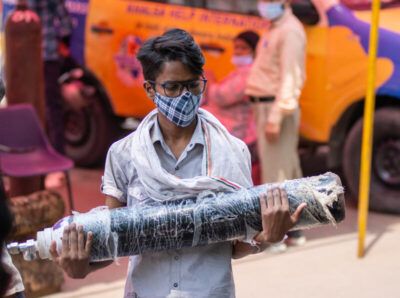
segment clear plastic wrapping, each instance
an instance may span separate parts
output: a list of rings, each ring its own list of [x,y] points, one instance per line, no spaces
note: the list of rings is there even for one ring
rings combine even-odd
[[[196,197],[178,201],[171,200],[164,202],[126,208],[95,210],[85,214],[74,215],[70,220],[84,226],[85,232],[92,231],[94,235],[91,258],[93,262],[117,257],[140,254],[144,252],[150,252],[205,245],[225,241],[248,238],[251,233],[262,230],[260,211],[259,195],[275,185],[267,184],[230,193],[219,193],[205,192]],[[303,211],[299,221],[294,229],[304,229],[327,224],[335,225],[344,219],[345,211],[343,190],[339,178],[334,174],[328,173],[323,175],[284,182],[281,186],[287,191],[291,214],[303,202],[307,202],[307,208]]]
[[[124,256],[188,247],[201,246],[224,241],[252,239],[257,232],[262,230],[261,213],[259,195],[278,184],[266,184],[229,193],[216,193],[205,191],[197,196],[183,200],[152,201],[145,204],[109,210],[108,208],[97,208],[87,213],[73,215],[62,219],[51,228],[38,232],[36,242],[31,240],[26,243],[14,243],[9,245],[9,250],[14,253],[23,252],[27,260],[32,259],[38,250],[40,258],[49,258],[49,246],[54,239],[57,243],[57,250],[61,252],[63,229],[72,222],[83,226],[84,231],[93,233],[93,242],[91,254],[91,261],[102,261]],[[345,218],[345,206],[343,190],[339,177],[331,173],[327,173],[323,175],[284,182],[280,186],[285,189],[288,195],[290,212],[293,213],[302,202],[306,202],[307,206],[303,211],[299,220],[294,229],[304,229],[329,224],[335,225]]]

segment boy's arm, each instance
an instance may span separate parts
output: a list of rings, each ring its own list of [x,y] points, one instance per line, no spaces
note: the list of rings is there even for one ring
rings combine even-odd
[[[247,256],[253,254],[258,253],[259,251],[257,247],[244,242],[236,241],[238,242],[234,242],[232,250],[232,258],[235,259],[239,259]]]
[[[77,227],[73,224],[64,229],[62,248],[62,252],[59,256],[56,249],[56,243],[52,243],[50,251],[52,257],[71,278],[83,278],[92,272],[110,265],[112,261],[90,263],[90,255],[93,236],[89,231],[86,236],[86,242],[82,227]],[[125,206],[127,199],[126,191],[129,180],[127,173],[132,173],[132,168],[130,168],[128,163],[130,150],[125,149],[130,146],[124,140],[120,140],[112,145],[109,150],[107,155],[104,173],[102,180],[101,191],[106,196],[105,200],[105,204],[111,209]]]
[[[126,205],[114,198],[109,196],[106,196],[105,202],[106,206],[110,209],[125,207]],[[98,262],[90,263],[90,273],[95,271],[106,267],[113,263],[113,261],[105,261],[101,262]]]
[[[233,247],[233,251],[232,258],[237,259],[245,256],[263,251],[271,243],[280,242],[288,231],[296,224],[300,217],[302,210],[306,207],[305,203],[300,204],[292,216],[289,211],[289,204],[287,194],[284,189],[276,188],[270,190],[265,194],[260,195],[260,200],[262,224],[263,230],[254,237],[253,240],[257,245],[254,246],[244,242],[237,242]]]
[[[90,263],[90,255],[93,236],[91,232],[88,233],[85,242],[85,237],[82,226],[76,226],[75,224],[71,224],[70,226],[64,229],[62,244],[62,251],[61,255],[58,255],[55,241],[51,245],[50,252],[54,261],[66,272],[69,277],[78,279],[87,277],[86,276],[90,273],[108,266],[114,262],[112,260],[108,261]],[[114,197],[106,196],[106,205],[111,209],[126,206]]]
[[[125,207],[126,205],[114,198],[109,196],[106,196],[105,202],[106,206],[110,209]],[[105,261],[101,262],[98,262],[90,263],[90,273],[95,271],[106,267],[113,263],[113,261]]]
[[[109,209],[112,209],[124,207],[127,205],[113,197],[109,196],[107,196],[106,195],[105,204]]]

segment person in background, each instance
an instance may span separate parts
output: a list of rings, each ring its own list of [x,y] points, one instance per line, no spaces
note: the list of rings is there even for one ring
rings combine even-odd
[[[0,297],[3,297],[5,295],[9,285],[11,281],[11,275],[3,261],[3,257],[5,253],[4,245],[6,237],[7,237],[11,230],[12,225],[12,221],[11,214],[7,205],[6,200],[5,193],[3,189],[3,185],[0,183],[0,251],[1,255],[0,262]]]
[[[261,169],[262,183],[280,182],[287,179],[300,178],[302,175],[298,153],[299,127],[300,114],[299,99],[305,79],[305,61],[306,37],[303,26],[293,14],[288,0],[258,0],[258,10],[260,15],[271,22],[270,27],[263,35],[259,43],[255,60],[249,75],[245,93],[249,96],[254,108],[254,116],[256,120],[258,149],[261,163]],[[300,232],[289,233],[286,243],[290,245],[301,245],[305,243],[305,237]],[[283,243],[274,247],[279,251],[285,251],[287,246]]]
[[[256,47],[260,36],[255,31],[245,31],[238,34],[233,41],[233,50],[232,63],[236,68],[230,73],[220,82],[216,82],[213,73],[207,73],[208,85],[203,102],[202,107],[212,113],[228,130],[231,134],[245,142],[249,149],[252,159],[252,174],[253,182],[256,186],[260,181],[260,173],[257,150],[256,139],[256,128],[250,101],[245,94],[246,82],[254,59]]]
[[[63,103],[58,79],[61,74],[61,69],[62,65],[60,53],[60,49],[64,50],[69,47],[70,39],[72,32],[72,21],[66,8],[64,0],[28,0],[28,4],[29,8],[36,12],[40,18],[42,23],[42,52],[44,64],[45,93],[46,113],[46,124],[50,142],[57,151],[62,154],[65,154],[64,125],[64,118]],[[55,187],[59,186],[63,183],[64,175],[62,172],[49,175],[46,179],[46,187]]]
[[[2,181],[0,181],[0,297],[10,297],[21,298],[25,297],[24,292],[24,286],[22,282],[22,279],[20,274],[12,262],[12,260],[8,252],[5,247],[5,241],[7,237],[11,231],[12,225],[12,216],[10,211],[6,200],[6,196]],[[0,77],[0,103],[5,93],[4,85],[2,80]]]
[[[0,289],[0,297],[21,298],[25,297],[24,289],[25,290],[21,276],[18,270],[13,263],[12,259],[4,245],[0,260],[1,260],[0,278],[1,282]],[[0,211],[2,216],[9,212],[8,208],[6,203],[1,202],[0,206],[3,210]],[[5,221],[9,221],[7,217],[6,218],[2,217],[1,220],[1,225],[5,224]],[[0,233],[4,232],[4,228],[0,228],[3,230]],[[0,200],[3,201],[3,197]],[[0,236],[2,238],[4,234]],[[4,238],[0,240],[3,241]],[[3,245],[3,242],[0,244]]]

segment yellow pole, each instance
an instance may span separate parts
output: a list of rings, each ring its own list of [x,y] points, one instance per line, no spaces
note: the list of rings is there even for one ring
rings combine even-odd
[[[358,257],[361,258],[364,256],[364,249],[368,215],[370,183],[371,163],[372,149],[375,100],[376,59],[377,55],[379,22],[380,0],[373,0],[372,7],[372,18],[370,34],[369,49],[368,81],[367,88],[367,93],[364,110],[363,133],[361,163],[360,175],[359,196],[359,207],[358,224],[359,228]]]

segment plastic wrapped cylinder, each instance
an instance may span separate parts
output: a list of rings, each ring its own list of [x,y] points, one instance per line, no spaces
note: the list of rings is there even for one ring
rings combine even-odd
[[[85,214],[78,214],[65,218],[53,227],[38,233],[38,243],[39,253],[42,258],[48,257],[48,247],[52,239],[57,240],[59,250],[61,246],[62,227],[70,223],[74,222],[83,226],[85,232],[92,231],[94,236],[91,257],[91,261],[101,261],[126,256],[158,251],[206,245],[219,242],[246,238],[251,233],[262,230],[261,212],[259,200],[259,195],[275,185],[267,184],[248,189],[244,189],[230,193],[219,193],[205,192],[198,196],[180,201],[171,200],[153,205],[141,205],[133,207],[108,210],[107,208],[97,209]],[[335,174],[329,173],[319,176],[287,181],[281,185],[288,193],[289,205],[291,214],[303,202],[307,202],[307,207],[302,213],[299,221],[293,229],[304,229],[329,224],[335,225],[344,219],[345,215],[344,195],[340,180]],[[56,230],[60,231],[56,237]]]

